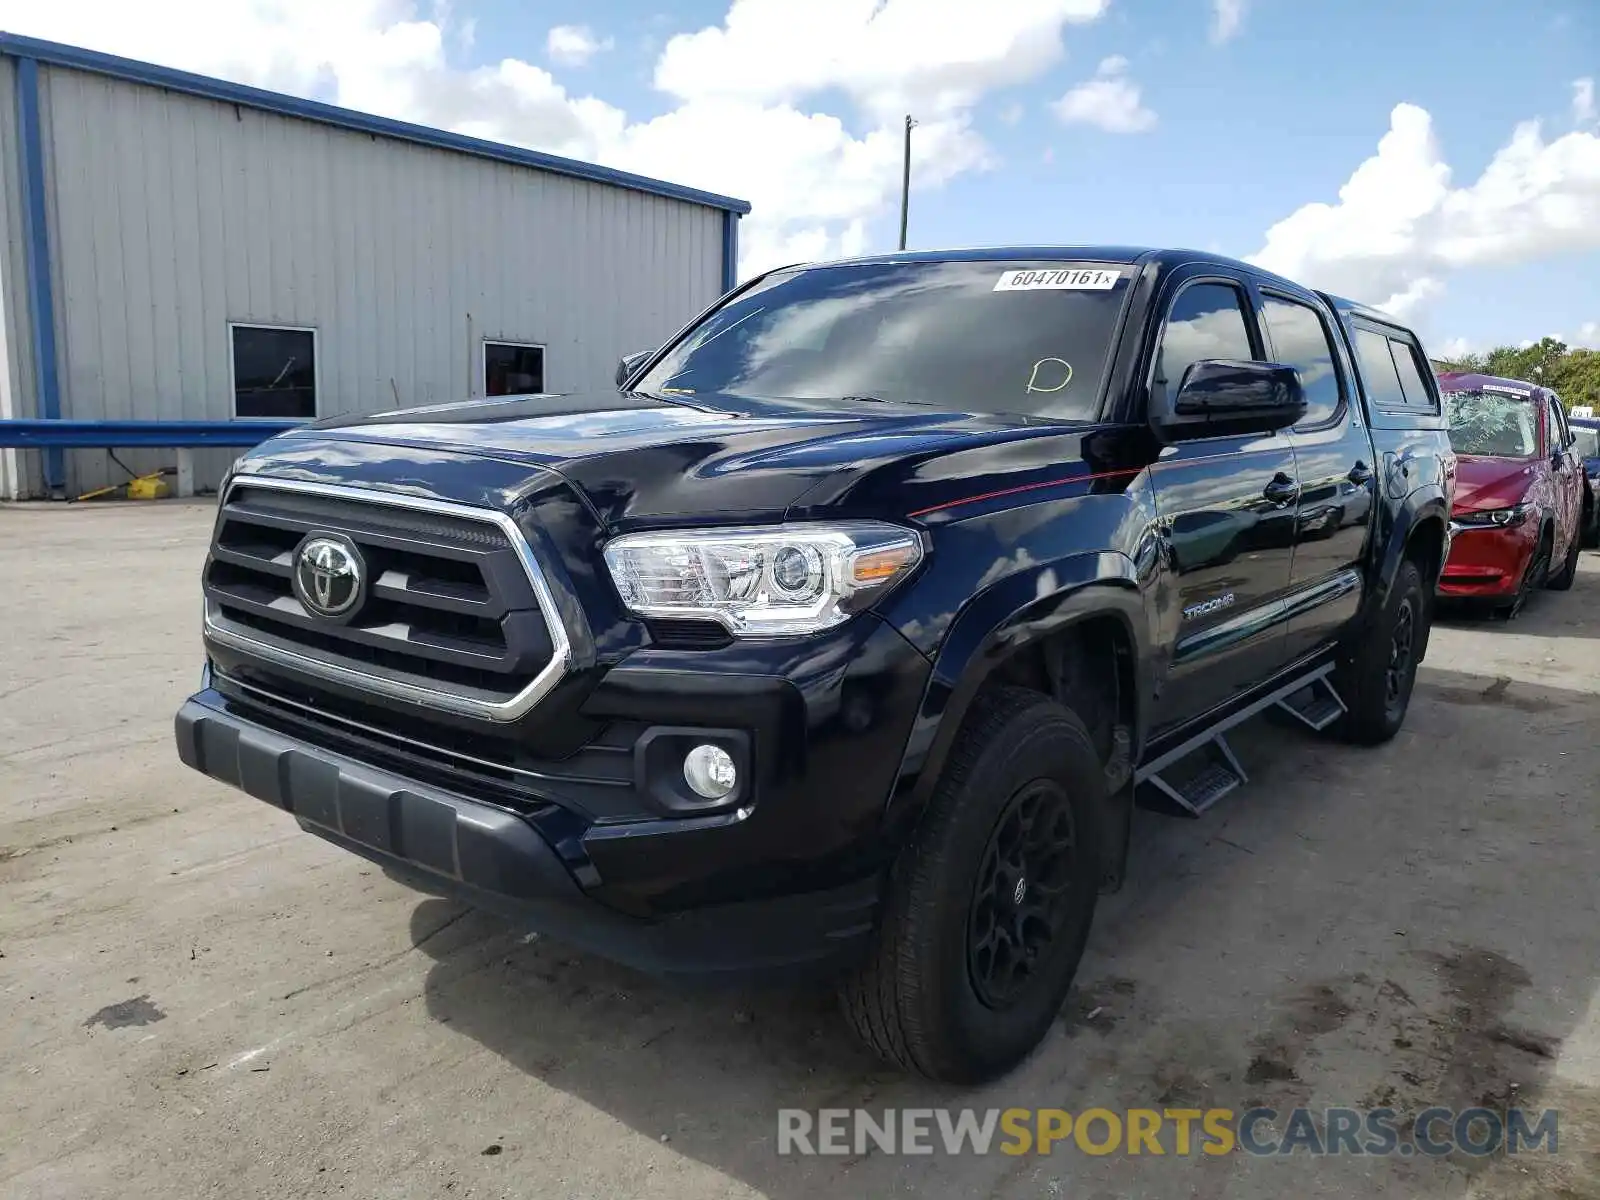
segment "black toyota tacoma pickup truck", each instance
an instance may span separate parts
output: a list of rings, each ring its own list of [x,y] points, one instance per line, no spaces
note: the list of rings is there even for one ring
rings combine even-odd
[[[1101,891],[1120,886],[1135,799],[1196,816],[1245,777],[1224,733],[1262,710],[1369,745],[1397,733],[1427,644],[1435,583],[1447,550],[1454,475],[1436,383],[1417,337],[1384,315],[1228,259],[1170,250],[1060,247],[904,254],[775,270],[738,287],[656,351],[622,359],[615,393],[511,398],[324,421],[271,439],[243,457],[224,480],[203,579],[205,679],[175,718],[183,762],[289,812],[306,829],[412,883],[653,973],[708,978],[834,974],[853,1028],[892,1063],[946,1081],[992,1079],[1036,1046],[1064,1001]]]

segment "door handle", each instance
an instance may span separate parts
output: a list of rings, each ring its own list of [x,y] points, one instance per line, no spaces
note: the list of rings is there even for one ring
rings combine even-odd
[[[1374,470],[1363,461],[1358,460],[1351,469],[1347,476],[1348,481],[1359,486],[1370,482],[1374,477]]]
[[[1263,491],[1263,497],[1275,505],[1282,506],[1293,502],[1298,498],[1301,488],[1299,482],[1280,472],[1266,486]]]

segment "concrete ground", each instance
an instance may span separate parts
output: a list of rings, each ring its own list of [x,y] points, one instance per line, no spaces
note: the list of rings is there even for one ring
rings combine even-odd
[[[1260,721],[1236,741],[1254,782],[1197,823],[1140,814],[1129,887],[1104,901],[1078,991],[1045,1047],[1011,1078],[967,1096],[894,1077],[852,1046],[828,998],[814,994],[706,995],[663,986],[401,888],[364,863],[300,832],[287,816],[183,769],[173,753],[171,714],[198,676],[198,574],[211,512],[206,502],[0,509],[0,1194],[9,1197],[684,1197],[950,1196],[955,1197],[1600,1197],[1600,555],[1589,554],[1571,593],[1543,595],[1512,625],[1456,622],[1437,628],[1406,729],[1391,746],[1363,752]],[[779,1107],[1122,1107],[1469,1106],[1559,1108],[1559,1152],[1488,1158],[1174,1156],[1086,1155],[1068,1143],[1049,1156],[781,1158],[774,1153]]]

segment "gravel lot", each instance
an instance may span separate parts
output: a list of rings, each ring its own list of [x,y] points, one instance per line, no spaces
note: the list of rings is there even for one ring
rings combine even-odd
[[[1437,628],[1406,731],[1380,752],[1353,750],[1260,720],[1235,741],[1254,782],[1197,823],[1141,814],[1129,887],[1105,901],[1076,995],[1047,1046],[1012,1078],[967,1097],[890,1076],[853,1047],[824,995],[686,993],[399,888],[376,870],[299,831],[290,818],[179,766],[170,721],[199,667],[197,578],[211,512],[208,502],[0,508],[0,997],[0,1195],[21,1197],[668,1196],[1222,1197],[1451,1196],[1600,1197],[1600,562],[1591,552],[1571,593],[1542,595],[1511,625],[1456,621]],[[779,1107],[1107,1106],[1391,1105],[1402,1111],[1506,1102],[1561,1109],[1559,1153],[1483,1159],[1086,1156],[1068,1145],[1049,1157],[778,1158],[774,1145]]]

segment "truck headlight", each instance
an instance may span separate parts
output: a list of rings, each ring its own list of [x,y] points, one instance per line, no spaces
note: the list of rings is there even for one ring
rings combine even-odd
[[[717,621],[738,636],[805,635],[837,626],[909,575],[923,558],[922,543],[915,533],[892,525],[853,522],[629,534],[611,541],[603,554],[625,606],[637,616]]]

